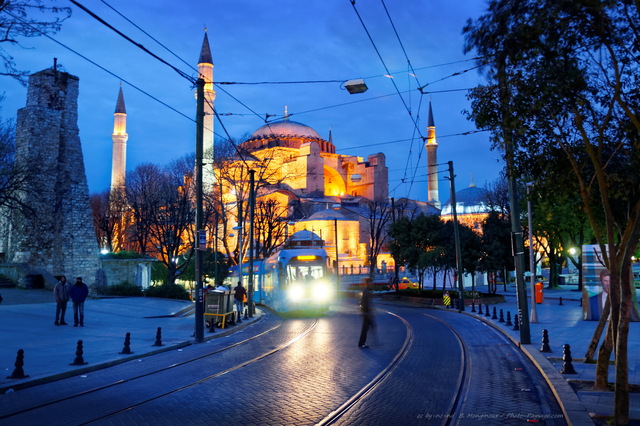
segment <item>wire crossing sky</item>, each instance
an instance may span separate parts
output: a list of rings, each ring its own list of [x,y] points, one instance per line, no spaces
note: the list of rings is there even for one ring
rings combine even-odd
[[[212,51],[216,96],[216,140],[223,138],[243,139],[266,123],[283,118],[285,105],[292,120],[308,125],[328,140],[330,130],[338,153],[363,157],[383,151],[389,168],[390,196],[426,200],[426,158],[424,147],[428,103],[431,98],[437,133],[438,162],[454,161],[457,189],[465,189],[473,179],[479,187],[496,179],[503,166],[498,153],[490,151],[489,134],[478,131],[462,112],[470,108],[465,92],[483,81],[473,54],[464,55],[461,30],[468,18],[475,18],[483,12],[484,1],[473,0],[462,3],[443,0],[420,2],[406,0],[382,1],[322,0],[301,3],[297,0],[224,0],[171,2],[163,0],[149,2],[121,0],[77,1],[114,28],[110,29],[73,3],[57,0],[74,9],[61,32],[51,38],[21,39],[22,46],[1,46],[14,56],[19,67],[34,72],[51,67],[55,56],[62,70],[80,77],[79,126],[90,192],[107,191],[110,181],[113,116],[121,80],[127,111],[127,170],[146,162],[165,164],[195,150],[195,100],[192,79],[197,78],[197,62],[206,26]],[[2,118],[13,118],[26,101],[26,88],[4,77],[0,90],[5,97],[0,112]],[[369,89],[366,93],[351,96],[343,87],[344,80],[364,77]],[[449,200],[447,182],[440,184],[440,201]],[[132,40],[120,36],[114,29]]]

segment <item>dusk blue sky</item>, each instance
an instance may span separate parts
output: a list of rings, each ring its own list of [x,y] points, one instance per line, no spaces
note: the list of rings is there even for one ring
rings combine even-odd
[[[208,30],[216,82],[276,82],[365,79],[369,89],[365,94],[351,95],[338,83],[304,84],[225,85],[218,88],[215,105],[229,134],[238,139],[262,126],[267,113],[281,118],[286,104],[292,119],[314,128],[325,139],[331,130],[338,153],[363,156],[383,151],[388,161],[390,196],[426,200],[426,154],[419,134],[393,83],[397,85],[422,135],[426,136],[429,97],[432,102],[437,131],[438,163],[454,162],[457,190],[467,187],[472,178],[479,187],[495,180],[503,166],[498,153],[490,150],[489,133],[459,134],[476,130],[461,112],[469,107],[465,91],[482,81],[482,76],[474,67],[473,54],[464,55],[462,29],[468,18],[477,18],[484,10],[484,0],[453,2],[446,0],[357,0],[355,6],[376,46],[370,40],[350,0],[273,0],[145,1],[131,0],[85,1],[80,2],[127,35],[194,78],[205,26]],[[63,70],[80,78],[79,125],[90,192],[106,191],[110,182],[113,118],[119,86],[122,80],[127,113],[128,171],[145,162],[164,164],[195,150],[195,103],[192,83],[68,2],[60,0],[56,4],[72,6],[73,15],[53,38],[109,70],[115,77],[46,37],[23,40],[23,48],[6,46],[20,68],[35,72],[52,66],[55,56]],[[5,96],[0,113],[3,118],[13,117],[26,102],[26,88],[4,77],[0,89]],[[182,62],[107,6],[113,7],[188,63]],[[440,201],[449,200],[446,166],[441,166]],[[179,111],[183,116],[135,89],[131,83]],[[227,137],[221,125],[215,123],[216,138]],[[385,12],[385,4],[398,33],[401,45]],[[402,45],[418,78],[412,77]],[[389,78],[376,48],[394,79]],[[417,90],[418,84],[426,87],[424,96]]]

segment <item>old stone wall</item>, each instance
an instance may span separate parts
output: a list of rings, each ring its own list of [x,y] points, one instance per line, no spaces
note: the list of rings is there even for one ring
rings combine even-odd
[[[32,190],[23,195],[24,202],[33,209],[32,214],[24,215],[16,214],[12,221],[12,237],[9,244],[9,261],[28,265],[35,270],[43,270],[52,275],[65,275],[71,279],[81,275],[86,283],[93,284],[103,275],[100,270],[99,251],[92,220],[88,188],[77,121],[77,105],[79,78],[52,68],[30,75],[26,107],[18,111],[16,130],[16,163],[29,165],[33,172],[29,179]]]

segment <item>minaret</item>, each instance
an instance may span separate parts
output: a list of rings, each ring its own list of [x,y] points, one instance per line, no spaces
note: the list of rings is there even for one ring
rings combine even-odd
[[[114,117],[114,128],[112,136],[112,160],[111,183],[110,189],[112,193],[119,190],[122,191],[125,187],[126,161],[126,145],[128,138],[126,131],[126,118],[127,118],[122,88],[122,83],[120,86]]]
[[[211,191],[215,182],[215,178],[213,169],[214,149],[214,103],[216,95],[213,84],[214,78],[214,66],[206,29],[198,63],[198,69],[199,77],[205,80],[204,94],[205,98],[204,109],[204,156],[203,179],[203,187],[206,192]]]
[[[431,101],[429,101],[428,123],[427,130],[427,140],[426,144],[427,158],[428,188],[428,203],[432,204],[436,208],[440,209],[440,205],[438,189],[437,157],[437,149],[438,145],[436,141],[436,130],[433,115]]]

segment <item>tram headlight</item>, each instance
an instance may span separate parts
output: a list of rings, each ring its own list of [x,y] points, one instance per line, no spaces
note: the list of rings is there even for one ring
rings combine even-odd
[[[302,286],[298,285],[293,285],[288,291],[288,295],[290,300],[295,302],[300,301],[304,298],[304,289]]]
[[[332,299],[333,295],[333,290],[332,286],[328,283],[324,281],[320,281],[315,284],[313,288],[313,298],[317,301],[326,301]]]

